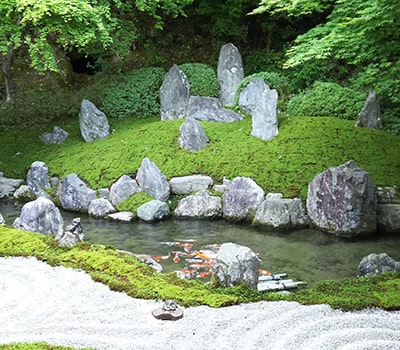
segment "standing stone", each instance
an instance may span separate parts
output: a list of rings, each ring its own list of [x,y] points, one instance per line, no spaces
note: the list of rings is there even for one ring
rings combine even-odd
[[[164,80],[160,88],[161,119],[162,120],[168,120],[185,118],[186,116],[190,94],[190,84],[184,72],[180,70],[178,66],[174,64],[166,75]]]
[[[67,226],[64,233],[59,237],[55,237],[59,242],[59,246],[71,247],[76,244],[82,242],[84,239],[83,229],[82,227],[80,218],[78,217],[73,219],[70,225]]]
[[[237,285],[246,285],[254,289],[257,289],[258,278],[259,260],[257,256],[250,248],[233,243],[225,243],[221,245],[212,268],[218,286],[227,287],[231,287]]]
[[[358,116],[356,124],[357,127],[371,128],[381,130],[383,126],[382,125],[382,121],[380,107],[378,98],[376,92],[372,91],[367,98],[365,103],[363,107]]]
[[[236,47],[231,42],[222,46],[220,52],[217,71],[217,75],[219,83],[220,89],[220,97],[221,103],[225,106],[233,106],[234,102],[234,97],[236,93],[238,86],[244,77],[244,73],[242,59],[241,55]]]
[[[189,194],[195,192],[201,191],[202,190],[206,190],[213,185],[213,180],[210,176],[202,175],[187,175],[189,176],[174,177],[169,180],[170,185],[172,194]]]
[[[307,206],[308,214],[314,225],[323,230],[345,237],[352,237],[361,234],[375,233],[377,226],[377,203],[374,185],[368,173],[351,160],[337,167],[333,167],[316,176],[309,185],[308,189]]]
[[[242,110],[252,115],[252,130],[251,135],[266,140],[270,140],[278,135],[278,121],[277,112],[278,92],[272,88],[272,91],[262,78],[253,78],[245,89],[240,93],[239,100],[239,104]]]
[[[109,124],[106,115],[96,107],[93,103],[89,101],[84,99],[81,104],[81,110],[79,115],[80,127],[81,133],[83,138],[86,142],[90,142],[95,140],[107,138],[109,135]]]
[[[112,205],[109,201],[103,198],[96,198],[90,202],[88,209],[88,213],[89,215],[97,218],[101,218],[105,217],[109,214],[116,212],[115,208]]]
[[[64,131],[61,127],[57,126],[56,125],[51,133],[43,133],[40,137],[43,143],[48,144],[61,144],[65,141],[68,136],[68,132]]]
[[[134,194],[140,192],[140,189],[135,179],[131,179],[128,175],[122,175],[116,182],[111,185],[109,196],[111,203],[115,206],[127,199]]]
[[[202,149],[206,147],[209,141],[209,140],[204,130],[200,124],[196,120],[192,118],[188,118],[182,125],[180,129],[180,135],[178,141],[180,147],[189,151],[197,151]]]
[[[152,200],[140,206],[137,210],[137,214],[138,218],[144,221],[148,222],[159,221],[168,218],[170,215],[170,210],[168,204],[159,200]]]
[[[146,193],[158,200],[165,201],[169,198],[170,192],[170,186],[165,176],[155,164],[148,158],[144,158],[139,169],[138,170],[136,180],[142,190]]]
[[[223,202],[223,215],[226,219],[235,220],[233,221],[253,220],[255,214],[264,199],[264,192],[262,188],[255,183],[253,179],[242,177],[235,177],[229,184],[227,189],[223,194],[222,198]]]
[[[63,219],[58,208],[54,204],[51,200],[44,197],[38,197],[36,200],[26,203],[22,208],[20,216],[14,221],[13,226],[19,229],[27,231],[36,232],[55,235],[56,237],[62,235],[63,231]]]
[[[42,197],[51,198],[45,191],[45,190],[50,188],[49,175],[49,170],[47,166],[44,162],[36,161],[32,163],[27,175],[27,184],[30,191],[37,197],[44,196]]]
[[[88,187],[86,185],[76,174],[70,174],[62,181],[61,188],[60,201],[63,209],[71,211],[82,212],[87,212],[89,205],[92,200],[96,198],[96,192]]]
[[[359,277],[364,276],[372,276],[379,275],[385,272],[400,272],[400,262],[396,261],[385,253],[378,254],[372,253],[367,256],[363,257],[358,267],[358,272],[357,274]]]
[[[208,190],[202,190],[196,194],[186,197],[179,201],[178,205],[173,214],[178,217],[203,218],[215,218],[220,216],[222,209],[221,198],[217,196],[211,196]]]

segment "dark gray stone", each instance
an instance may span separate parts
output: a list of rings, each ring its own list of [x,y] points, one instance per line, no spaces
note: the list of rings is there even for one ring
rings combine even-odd
[[[132,196],[132,195],[141,191],[135,179],[130,178],[128,175],[122,175],[116,182],[111,185],[110,189],[109,198],[111,203],[115,206]]]
[[[103,198],[96,198],[90,202],[88,209],[88,214],[91,216],[98,218],[103,218],[107,216],[109,214],[116,212],[116,210],[109,201]]]
[[[381,130],[383,126],[382,125],[382,121],[380,107],[378,98],[376,92],[372,91],[367,98],[363,107],[359,114],[357,119],[356,126],[359,127],[371,128]]]
[[[43,133],[40,137],[41,140],[46,144],[61,144],[65,141],[68,136],[68,132],[67,132],[60,127],[59,126],[55,126],[52,132],[48,133]]]
[[[379,232],[392,233],[400,233],[400,204],[378,204],[377,219],[377,223]]]
[[[236,46],[234,46],[231,42],[222,46],[220,51],[217,70],[217,75],[219,83],[220,89],[220,99],[221,103],[225,106],[233,106],[234,101],[234,97],[236,93],[238,86],[244,77],[243,64],[241,55]]]
[[[170,194],[170,186],[165,176],[155,164],[148,158],[144,158],[138,170],[136,180],[142,190],[146,193],[158,200],[165,201],[169,198]]]
[[[270,140],[278,135],[278,123],[277,110],[278,94],[276,90],[269,88],[262,78],[253,78],[245,89],[240,93],[239,100],[239,104],[242,110],[252,115],[252,130],[251,135],[265,140]]]
[[[62,236],[57,238],[59,242],[59,246],[62,246],[71,247],[76,244],[82,242],[84,239],[83,229],[82,227],[80,218],[74,218],[71,223],[71,224],[66,227],[65,231],[62,235]]]
[[[109,135],[109,124],[106,115],[96,107],[93,103],[89,101],[84,99],[81,104],[81,110],[79,116],[80,128],[83,139],[87,142],[91,142],[97,140],[107,138]]]
[[[202,190],[195,194],[196,195],[191,195],[180,200],[173,214],[178,217],[203,218],[215,218],[221,216],[222,210],[221,198],[217,196],[211,196],[208,190]]]
[[[165,202],[158,200],[152,200],[140,206],[137,210],[137,214],[138,218],[142,220],[147,222],[151,222],[163,220],[170,216],[170,211],[169,206]]]
[[[329,232],[345,237],[353,237],[362,234],[370,234],[376,232],[377,214],[376,216],[377,206],[375,188],[368,173],[357,165],[354,161],[350,161],[337,167],[333,167],[316,176],[309,185],[307,201],[307,209],[309,217],[314,225],[320,229]]]
[[[213,185],[213,181],[210,176],[200,175],[188,175],[190,176],[174,177],[169,180],[170,185],[172,194],[189,194],[195,192],[197,192],[202,190],[206,190]]]
[[[0,172],[0,198],[8,197],[12,195],[16,189],[17,188],[23,183],[23,179],[12,179],[4,177],[2,172]]]
[[[218,252],[214,263],[212,269],[218,286],[225,287],[231,287],[237,285],[246,285],[253,289],[257,289],[258,278],[259,260],[256,254],[250,248],[233,243],[223,243]]]
[[[385,253],[378,254],[372,253],[367,256],[363,257],[358,267],[358,272],[357,274],[359,277],[364,276],[372,276],[379,275],[385,272],[400,272],[400,262],[396,261]]]
[[[63,180],[61,186],[60,201],[63,209],[70,211],[83,212],[87,212],[89,205],[92,200],[96,198],[96,192],[88,187],[76,174],[70,174]]]
[[[47,166],[44,162],[36,161],[32,163],[30,168],[27,174],[27,184],[31,192],[37,197],[44,196],[42,197],[51,198],[45,191],[45,190],[50,188],[49,175],[49,170]]]
[[[180,147],[189,151],[197,151],[202,149],[206,147],[209,141],[209,140],[204,130],[200,124],[196,120],[192,118],[188,118],[182,125],[180,129],[180,135],[178,141]]]
[[[174,64],[166,75],[161,87],[160,88],[161,119],[162,120],[168,120],[185,118],[186,117],[190,94],[190,84],[184,72],[180,70],[178,66]]]

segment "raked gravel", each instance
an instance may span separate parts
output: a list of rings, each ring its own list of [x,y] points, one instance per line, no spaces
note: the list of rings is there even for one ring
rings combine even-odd
[[[274,350],[329,349],[373,350],[400,349],[400,312],[388,312],[376,309],[357,312],[345,312],[334,310],[326,305],[304,306],[294,302],[258,302],[216,309],[205,306],[184,308],[184,317],[177,321],[164,321],[156,319],[151,314],[152,310],[162,306],[162,302],[134,299],[122,293],[111,291],[107,286],[95,282],[84,272],[62,267],[52,267],[33,258],[0,258],[0,344],[15,342],[32,342],[43,341],[51,344],[75,347],[91,347],[97,349],[127,350],[132,349],[177,349],[181,350],[190,349],[230,349],[270,349]]]

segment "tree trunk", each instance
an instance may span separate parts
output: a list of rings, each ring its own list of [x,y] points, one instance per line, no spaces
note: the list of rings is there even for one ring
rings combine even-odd
[[[0,59],[1,67],[5,77],[6,95],[6,102],[9,103],[14,103],[14,91],[15,93],[12,67],[14,55],[14,51],[13,48],[9,48],[7,55],[0,54]]]

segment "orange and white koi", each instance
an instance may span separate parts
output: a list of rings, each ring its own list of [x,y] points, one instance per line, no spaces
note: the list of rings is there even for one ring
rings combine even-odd
[[[171,255],[169,252],[168,255],[160,256],[152,256],[152,257],[155,261],[160,262],[160,261],[169,259]]]

